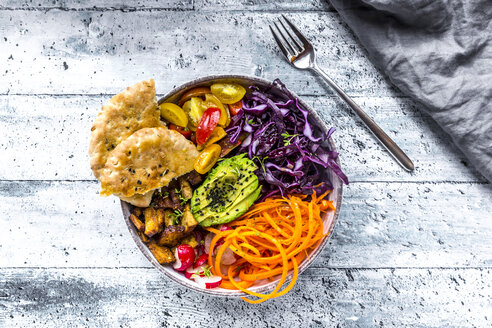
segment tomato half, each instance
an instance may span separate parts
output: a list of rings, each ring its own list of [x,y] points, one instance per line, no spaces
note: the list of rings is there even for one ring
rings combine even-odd
[[[182,127],[186,127],[188,123],[188,118],[186,114],[183,109],[175,104],[171,103],[161,103],[163,104],[159,105],[161,116],[163,118],[169,122],[175,125],[181,126]]]
[[[200,153],[196,159],[194,164],[194,168],[198,173],[203,174],[207,173],[216,163],[220,156],[221,151],[221,147],[216,144],[212,144],[206,148]]]
[[[226,104],[230,104],[235,103],[242,99],[246,93],[245,88],[238,84],[234,83],[214,83],[210,88],[212,94],[218,98],[222,103]]]
[[[196,132],[196,139],[198,145],[204,144],[207,140],[212,134],[219,121],[221,114],[221,110],[215,107],[211,107],[206,110],[203,114],[198,124]]]
[[[237,102],[232,104],[229,104],[229,109],[231,116],[233,116],[237,115],[242,108],[243,107],[242,100],[241,100]]]
[[[229,125],[230,121],[230,116],[229,112],[221,102],[214,95],[210,94],[206,94],[205,96],[205,100],[204,101],[203,100],[201,105],[206,109],[210,108],[211,107],[216,107],[220,109],[221,111],[221,116],[218,123],[221,126],[226,127]]]
[[[169,129],[172,130],[173,130],[181,134],[186,138],[190,138],[192,131],[191,131],[186,128],[181,127],[173,124],[169,124]]]

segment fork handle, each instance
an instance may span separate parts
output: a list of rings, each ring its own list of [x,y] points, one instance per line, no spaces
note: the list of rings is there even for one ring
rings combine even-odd
[[[334,81],[316,65],[311,69],[322,77],[352,109],[366,125],[373,134],[404,169],[410,172],[414,171],[414,164],[410,159],[392,139],[369,117],[347,94],[343,90],[338,87]]]

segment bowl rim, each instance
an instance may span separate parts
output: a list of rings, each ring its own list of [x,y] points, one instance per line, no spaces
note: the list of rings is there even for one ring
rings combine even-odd
[[[129,219],[130,211],[130,205],[122,200],[120,202],[125,222],[133,239],[137,246],[143,254],[153,265],[156,268],[168,278],[181,285],[197,292],[215,296],[228,297],[234,297],[247,296],[249,295],[241,291],[227,290],[203,289],[194,284],[190,281],[185,280],[171,274],[160,264],[157,261],[146,245],[141,240],[133,224]],[[273,81],[255,76],[235,74],[219,74],[204,76],[184,83],[174,88],[159,99],[158,105],[180,92],[201,84],[212,82],[218,80],[245,80],[254,84],[267,85],[272,83]],[[343,193],[343,183],[340,183],[339,187],[336,191],[336,209],[328,231],[328,235],[322,239],[321,243],[313,251],[307,259],[303,260],[299,267],[299,275],[307,269],[316,259],[328,243],[334,231],[339,215],[341,208]],[[311,118],[315,121],[316,125],[326,133],[328,129],[317,113],[312,107],[305,103],[301,97],[287,88],[299,101],[301,105],[309,111]],[[265,293],[275,288],[277,280],[275,280],[265,285],[254,287],[253,291],[259,293]],[[336,152],[336,147],[331,136],[328,141],[332,150]],[[292,278],[293,274],[292,270],[288,274],[285,283],[289,283]],[[341,166],[340,160],[338,156],[336,163]]]

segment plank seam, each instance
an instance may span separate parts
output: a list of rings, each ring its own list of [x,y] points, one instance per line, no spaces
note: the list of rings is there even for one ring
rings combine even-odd
[[[187,7],[179,8],[155,7],[95,7],[83,7],[79,8],[69,7],[51,7],[41,6],[39,7],[0,7],[0,11],[34,11],[47,12],[53,10],[58,10],[68,12],[101,12],[118,11],[126,13],[131,12],[150,12],[154,11],[159,12],[179,12],[194,11],[194,8],[185,8]]]

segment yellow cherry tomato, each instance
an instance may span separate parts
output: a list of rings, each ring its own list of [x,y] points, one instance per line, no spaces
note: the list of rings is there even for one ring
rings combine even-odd
[[[175,104],[171,103],[163,103],[159,106],[161,114],[161,117],[171,123],[182,127],[186,127],[188,124],[188,118],[186,114],[183,109]]]
[[[196,97],[192,97],[190,100],[186,101],[183,105],[183,109],[189,119],[188,126],[192,131],[195,131],[201,117],[204,111],[202,108],[201,104],[202,102],[201,98]]]
[[[221,147],[217,144],[213,144],[204,149],[200,153],[196,159],[194,164],[194,168],[198,173],[203,174],[207,173],[215,164],[219,158],[221,151]]]
[[[235,103],[239,101],[243,98],[246,93],[245,88],[238,84],[232,83],[216,83],[210,86],[212,94],[218,98],[222,103],[227,104],[231,104]]]

